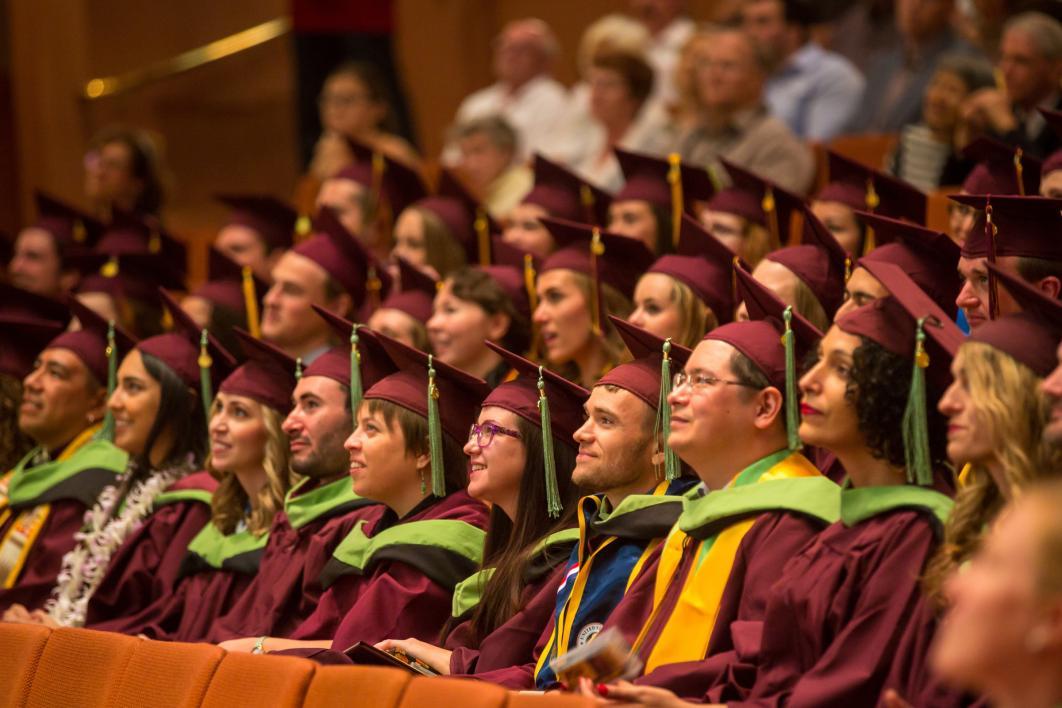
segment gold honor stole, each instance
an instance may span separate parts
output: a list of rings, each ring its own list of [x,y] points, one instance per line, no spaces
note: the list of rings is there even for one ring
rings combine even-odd
[[[723,594],[729,579],[737,552],[744,538],[762,512],[777,510],[799,511],[822,519],[829,524],[839,516],[839,487],[824,477],[801,453],[784,450],[759,461],[742,472],[725,488],[696,499],[687,499],[683,514],[667,538],[659,561],[654,590],[653,610],[635,643],[634,652],[639,651],[651,630],[660,620],[665,622],[645,661],[647,673],[662,665],[705,659]],[[664,598],[686,553],[693,554],[692,566],[686,575],[679,598],[667,618],[658,617]],[[719,529],[700,540],[689,533],[707,526]]]
[[[0,542],[0,588],[7,589],[12,588],[20,575],[30,551],[48,519],[51,507],[48,502],[31,507],[20,512]],[[8,503],[8,493],[13,475],[23,470],[27,457],[22,463],[0,480],[0,527],[6,524],[13,513]],[[100,426],[93,426],[83,432],[73,440],[53,462],[60,463],[69,459],[86,444],[91,441],[98,430]]]

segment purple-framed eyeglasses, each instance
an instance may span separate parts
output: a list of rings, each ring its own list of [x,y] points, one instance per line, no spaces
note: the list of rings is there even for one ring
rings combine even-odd
[[[509,429],[488,421],[482,424],[474,423],[471,426],[468,438],[469,442],[475,442],[480,449],[485,449],[491,445],[496,434],[500,434],[518,439],[522,438],[521,434],[515,430]]]

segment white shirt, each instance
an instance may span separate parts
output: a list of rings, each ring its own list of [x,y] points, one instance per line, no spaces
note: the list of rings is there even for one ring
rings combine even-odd
[[[564,86],[549,76],[542,75],[530,81],[513,94],[505,85],[498,83],[470,94],[461,103],[456,114],[455,121],[458,125],[469,120],[499,114],[506,118],[517,132],[520,140],[520,157],[526,160],[534,151],[541,151],[555,139],[555,133],[566,112],[568,100],[567,92]],[[447,164],[454,164],[457,160],[456,146],[450,144],[444,152],[443,161]]]
[[[695,31],[696,25],[694,21],[686,17],[679,17],[674,20],[655,36],[651,38],[646,57],[654,70],[654,88],[651,99],[669,105],[677,99],[674,77],[680,54],[683,48]]]

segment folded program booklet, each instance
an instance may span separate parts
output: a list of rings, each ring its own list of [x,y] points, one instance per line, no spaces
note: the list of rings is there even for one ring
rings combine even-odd
[[[637,656],[632,654],[631,649],[617,629],[611,628],[595,636],[593,640],[558,657],[550,662],[550,667],[559,680],[569,686],[576,686],[580,677],[585,677],[596,683],[606,683],[618,680],[634,678],[640,674],[643,664]]]
[[[434,669],[417,659],[397,649],[386,651],[378,649],[372,645],[359,641],[344,651],[344,654],[356,664],[397,667],[418,675],[435,676],[440,675]]]

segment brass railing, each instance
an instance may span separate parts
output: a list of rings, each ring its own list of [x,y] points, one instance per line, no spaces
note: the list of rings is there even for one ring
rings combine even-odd
[[[249,49],[277,38],[289,32],[291,27],[288,17],[279,17],[182,53],[115,76],[99,77],[88,80],[82,88],[82,95],[85,99],[94,100],[126,92],[142,86],[204,65]]]

